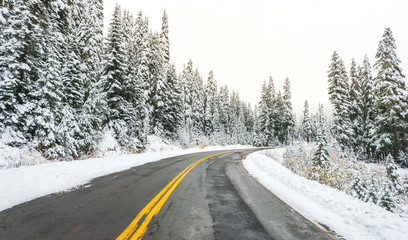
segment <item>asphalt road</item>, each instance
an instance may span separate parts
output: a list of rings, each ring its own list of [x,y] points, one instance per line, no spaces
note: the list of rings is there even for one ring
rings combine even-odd
[[[197,153],[174,157],[136,167],[128,170],[95,179],[89,184],[72,191],[49,195],[14,207],[0,213],[0,240],[41,239],[118,239],[134,239],[139,232],[144,239],[155,239],[159,240],[170,239],[223,239],[334,239],[331,235],[303,217],[262,186],[246,172],[241,163],[242,158],[254,150],[245,150],[220,155],[203,160],[203,158],[222,152]],[[130,230],[132,223],[135,223],[134,228]],[[129,235],[123,238],[127,230]]]

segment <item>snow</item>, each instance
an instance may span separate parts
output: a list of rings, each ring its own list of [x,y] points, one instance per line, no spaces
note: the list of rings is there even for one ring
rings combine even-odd
[[[348,240],[375,239],[385,239],[389,240],[396,239],[408,239],[407,221],[398,215],[388,211],[376,205],[358,200],[343,192],[311,180],[298,176],[280,164],[283,160],[283,156],[284,149],[272,149],[258,152],[248,155],[243,163],[248,172],[267,188],[296,210],[307,218],[325,225],[342,237]],[[277,161],[269,157],[267,157],[273,155]]]
[[[153,137],[149,139],[151,145],[146,145],[150,152],[138,154],[133,154],[113,156],[102,158],[93,158],[75,161],[48,162],[33,166],[25,166],[17,168],[0,169],[0,211],[31,200],[53,193],[70,190],[89,183],[94,178],[121,171],[147,163],[152,162],[171,157],[190,153],[230,149],[237,149],[250,148],[250,146],[242,146],[238,145],[230,146],[215,146],[202,149],[185,149],[187,150],[177,149],[170,150],[171,146],[162,142],[161,148],[158,139]],[[163,150],[160,152],[152,152],[155,150]],[[12,148],[14,152],[18,148]]]

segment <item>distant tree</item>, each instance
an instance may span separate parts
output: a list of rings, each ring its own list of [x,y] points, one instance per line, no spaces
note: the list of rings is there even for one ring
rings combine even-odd
[[[311,140],[312,136],[312,127],[310,119],[309,106],[307,99],[304,104],[303,118],[302,121],[302,134],[303,138],[307,141],[308,144]]]
[[[285,138],[284,142],[288,143],[292,136],[293,135],[295,123],[291,101],[291,94],[290,83],[289,78],[286,78],[284,83],[283,92],[284,112],[283,111],[284,123],[283,130],[285,134]]]
[[[214,74],[213,71],[210,71],[205,89],[204,102],[204,120],[205,136],[209,136],[215,132],[215,131],[219,131],[220,126],[219,123],[219,117],[217,103],[218,99],[217,92],[218,94],[217,84],[214,78]]]

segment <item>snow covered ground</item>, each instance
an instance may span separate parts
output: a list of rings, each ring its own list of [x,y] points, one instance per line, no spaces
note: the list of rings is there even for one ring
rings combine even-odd
[[[246,169],[263,184],[267,188],[307,218],[326,225],[338,234],[348,240],[362,240],[381,239],[394,240],[408,239],[408,221],[399,216],[371,203],[367,203],[354,198],[339,190],[318,183],[299,176],[295,174],[280,164],[283,160],[283,153],[286,149],[275,149],[271,150],[260,151],[247,156],[243,163]],[[273,159],[267,156],[273,156]]]
[[[228,149],[240,149],[251,147],[238,145],[230,146],[215,146],[202,149],[190,149],[182,150],[159,141],[158,139],[153,139],[151,144],[147,146],[148,153],[121,155],[112,156],[113,153],[108,154],[110,157],[100,158],[93,158],[75,161],[47,162],[32,166],[24,166],[17,168],[0,169],[0,211],[30,200],[53,193],[69,190],[88,183],[94,178],[121,171],[150,162],[157,161],[166,158],[190,153],[208,151]]]

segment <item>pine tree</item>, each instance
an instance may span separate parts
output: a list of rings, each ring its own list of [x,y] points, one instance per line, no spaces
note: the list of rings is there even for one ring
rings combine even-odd
[[[348,92],[349,90],[347,74],[344,64],[342,60],[335,51],[332,56],[331,63],[328,73],[329,93],[329,98],[333,106],[333,115],[334,117],[333,130],[337,140],[343,147],[349,147],[350,143],[350,138],[352,134],[351,123],[349,117],[348,112],[350,108],[349,96]]]
[[[39,23],[41,22],[40,16],[42,7],[39,1],[30,0],[26,1],[18,0],[4,0],[2,6],[1,42],[2,46],[0,49],[0,76],[2,76],[0,83],[0,127],[7,130],[14,138],[14,143],[9,143],[19,145],[28,140],[32,140],[35,129],[33,111],[36,105],[35,100],[35,96],[32,96],[32,89],[39,77],[40,71],[43,65],[41,57],[43,51],[41,43],[43,32]]]
[[[379,194],[379,199],[377,204],[382,207],[389,211],[393,211],[396,207],[396,204],[394,196],[391,185],[388,179],[384,179],[381,184],[381,190]]]
[[[310,118],[309,109],[309,105],[307,99],[304,104],[303,118],[302,123],[302,134],[303,138],[307,141],[308,144],[311,141],[312,137],[312,128]]]
[[[46,157],[52,158],[71,153],[62,147],[61,135],[62,135],[60,120],[63,115],[62,109],[65,98],[63,90],[63,74],[62,64],[64,59],[66,40],[59,26],[61,24],[66,23],[67,19],[68,6],[60,2],[49,2],[43,6],[44,10],[43,17],[41,18],[43,29],[41,44],[44,51],[42,55],[43,60],[43,65],[40,71],[39,78],[33,86],[32,94],[36,106],[33,113],[35,117],[35,128],[34,137],[31,144],[41,152]]]
[[[208,136],[212,135],[215,131],[219,131],[219,118],[217,106],[217,91],[218,93],[217,85],[216,81],[214,79],[214,75],[213,71],[210,71],[205,89],[204,104],[204,121],[205,135]]]
[[[367,190],[366,198],[363,200],[366,202],[371,202],[378,205],[379,203],[379,183],[374,178],[372,175],[368,183]]]
[[[256,106],[255,105],[254,114],[254,125],[252,133],[252,144],[257,147],[261,147],[263,144],[261,136],[260,127],[260,120],[258,116],[258,110]]]
[[[155,33],[151,37],[150,44],[149,65],[149,69],[150,77],[148,86],[148,97],[147,101],[148,107],[150,114],[150,124],[153,130],[156,135],[163,135],[164,133],[163,125],[166,120],[164,118],[164,113],[166,97],[167,92],[168,89],[166,81],[166,76],[164,72],[163,65],[164,60],[160,46],[160,42],[159,35]]]
[[[229,132],[230,128],[229,127],[230,123],[228,110],[229,108],[230,102],[229,91],[227,86],[226,85],[220,88],[219,96],[219,99],[218,110],[220,118],[220,123],[222,127],[222,132],[225,134],[223,135],[227,135],[231,134]]]
[[[275,132],[277,127],[276,121],[278,117],[279,113],[277,107],[276,108],[277,99],[275,87],[274,82],[272,77],[270,77],[268,83],[267,87],[267,91],[269,95],[269,98],[267,103],[269,119],[268,130],[270,131],[269,135],[266,135],[267,143],[268,146],[274,146],[278,144],[277,141],[277,133]]]
[[[182,120],[182,98],[181,100],[182,92],[178,80],[176,70],[173,64],[171,64],[167,73],[167,85],[168,89],[167,90],[169,94],[166,101],[164,113],[164,119],[163,126],[164,132],[169,138],[176,139],[177,130],[180,128]]]
[[[361,135],[359,139],[360,144],[365,151],[365,155],[368,157],[372,157],[373,135],[373,130],[375,126],[375,119],[374,98],[375,98],[373,90],[373,78],[371,74],[371,67],[367,55],[366,55],[359,73],[361,85],[360,100],[359,106],[361,113],[361,117],[362,122],[359,124],[361,129]]]
[[[406,86],[402,70],[399,65],[401,62],[397,56],[395,51],[396,47],[394,38],[391,29],[387,28],[384,33],[382,38],[379,43],[376,55],[376,62],[373,67],[378,71],[375,81],[374,91],[376,96],[375,101],[375,108],[377,108],[375,141],[376,151],[378,155],[386,154],[390,153],[393,157],[397,157],[398,151],[406,149],[406,143],[408,127],[407,122],[407,99]]]
[[[126,122],[126,114],[131,106],[129,102],[125,100],[124,91],[125,93],[124,84],[127,80],[126,71],[126,60],[124,47],[122,19],[120,6],[116,5],[113,16],[108,31],[105,48],[105,54],[101,79],[103,81],[104,89],[106,93],[106,99],[109,110],[107,114],[107,121],[106,125],[113,129],[120,144],[124,146],[128,146],[132,145],[131,141],[128,137],[127,130],[128,125]]]
[[[139,12],[135,22],[135,32],[136,72],[135,77],[138,88],[139,93],[135,93],[135,100],[133,104],[139,116],[140,123],[141,127],[139,127],[140,130],[138,134],[141,141],[144,142],[147,136],[151,132],[150,123],[150,112],[147,104],[148,98],[148,86],[150,77],[149,66],[150,65],[149,60],[149,40],[148,19],[143,19],[142,12]]]
[[[349,145],[353,148],[355,152],[359,151],[359,147],[361,142],[360,138],[362,135],[361,129],[362,119],[361,120],[362,115],[360,107],[361,97],[361,92],[360,79],[357,66],[353,58],[351,64],[350,72],[349,72],[351,83],[349,89],[349,108],[348,112],[351,128],[352,133],[350,136],[350,141]]]
[[[367,197],[367,192],[368,188],[366,184],[363,180],[361,176],[360,172],[357,172],[353,174],[353,179],[351,185],[350,192],[352,196],[356,198],[364,201],[368,200]]]
[[[192,87],[192,102],[193,100],[192,108],[193,128],[196,136],[200,136],[204,134],[204,115],[203,111],[204,107],[204,87],[202,78],[198,70],[199,69],[196,69],[193,80]]]
[[[261,100],[259,104],[259,137],[261,144],[261,146],[266,146],[268,145],[267,140],[271,134],[271,129],[269,129],[270,125],[269,103],[271,100],[271,96],[269,92],[267,90],[267,85],[265,81],[262,86],[261,93]]]
[[[170,58],[170,49],[169,38],[169,34],[168,17],[166,11],[164,11],[162,19],[162,24],[160,36],[160,42],[161,48],[163,52],[162,55],[164,59],[164,70],[166,74],[169,66]]]
[[[290,83],[289,78],[286,78],[284,83],[283,92],[284,111],[283,115],[284,119],[284,123],[283,130],[284,131],[286,136],[284,142],[288,143],[292,137],[294,131],[295,121],[293,115],[293,111],[291,101],[291,94]]]
[[[183,122],[183,128],[191,137],[193,134],[193,120],[192,111],[193,99],[192,94],[193,96],[193,90],[194,72],[192,60],[190,59],[187,64],[188,65],[184,67],[182,74],[181,81],[182,90]]]
[[[81,60],[85,68],[82,72],[86,75],[84,83],[84,91],[83,102],[81,111],[78,115],[78,123],[80,131],[76,134],[80,141],[78,145],[82,153],[95,149],[102,136],[103,111],[105,103],[100,85],[100,74],[102,58],[103,42],[103,0],[88,0],[85,7],[85,19],[83,16],[83,23],[81,26],[81,48],[82,56]]]
[[[285,143],[287,138],[288,133],[287,132],[287,125],[285,116],[285,112],[286,108],[285,107],[285,103],[283,99],[283,97],[280,91],[277,93],[274,105],[274,109],[273,109],[276,114],[273,116],[274,124],[274,129],[275,137],[279,143]]]
[[[390,182],[390,185],[395,192],[398,193],[402,193],[403,191],[402,184],[400,178],[400,177],[397,171],[397,167],[391,154],[389,154],[386,159],[385,162],[387,176]]]

